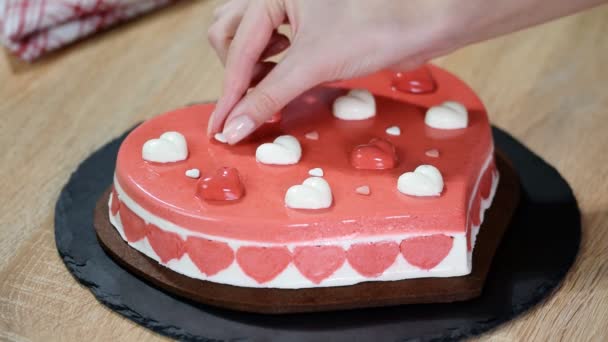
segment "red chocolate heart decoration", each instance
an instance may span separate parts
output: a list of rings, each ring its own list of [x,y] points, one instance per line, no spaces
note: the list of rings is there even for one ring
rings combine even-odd
[[[421,67],[407,72],[399,72],[395,74],[392,84],[395,89],[404,92],[415,94],[419,94],[432,93],[437,89],[437,85],[430,71],[425,65]]]
[[[240,199],[245,194],[245,190],[240,178],[238,169],[225,167],[217,170],[215,174],[201,178],[197,184],[197,196],[202,199],[208,201],[232,201]]]
[[[367,144],[357,146],[351,153],[351,163],[354,168],[359,169],[377,170],[390,169],[396,167],[398,159],[395,147],[391,142],[378,138],[374,138]]]

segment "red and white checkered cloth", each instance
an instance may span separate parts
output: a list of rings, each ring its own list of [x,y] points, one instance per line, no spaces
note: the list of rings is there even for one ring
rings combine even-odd
[[[32,61],[46,53],[118,23],[166,5],[176,0],[0,0],[0,42],[19,57],[27,61]]]

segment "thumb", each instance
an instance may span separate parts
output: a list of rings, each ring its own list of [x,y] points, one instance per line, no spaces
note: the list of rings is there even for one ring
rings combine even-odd
[[[244,96],[227,117],[223,132],[229,144],[234,144],[245,138],[293,99],[323,81],[322,75],[314,63],[297,61],[288,55],[254,88]]]

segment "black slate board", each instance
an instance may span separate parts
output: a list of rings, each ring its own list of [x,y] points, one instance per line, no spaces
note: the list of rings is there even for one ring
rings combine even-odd
[[[57,248],[67,267],[77,280],[89,288],[101,303],[133,321],[157,332],[178,339],[198,341],[225,340],[254,341],[364,341],[451,340],[477,335],[517,316],[549,295],[559,284],[576,258],[581,238],[579,210],[571,189],[557,171],[502,130],[493,128],[495,145],[509,157],[519,175],[522,186],[520,205],[496,255],[482,295],[471,301],[446,304],[424,304],[348,311],[271,316],[238,312],[210,307],[185,301],[159,290],[127,272],[106,255],[97,241],[93,227],[93,212],[98,198],[112,182],[116,153],[126,134],[101,148],[84,161],[74,173],[61,193],[56,206],[55,221],[55,233]]]

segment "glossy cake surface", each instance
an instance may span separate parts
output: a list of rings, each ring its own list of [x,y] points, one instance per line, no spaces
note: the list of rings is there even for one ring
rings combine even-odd
[[[118,154],[110,218],[121,234],[132,246],[176,271],[197,278],[241,286],[259,286],[291,288],[346,285],[369,280],[391,280],[430,276],[454,276],[470,273],[470,257],[475,233],[491,200],[498,178],[494,165],[493,146],[489,122],[483,105],[469,88],[447,72],[431,66],[430,70],[438,88],[429,94],[411,94],[393,88],[394,73],[385,71],[360,79],[345,81],[316,88],[299,97],[282,110],[280,120],[265,125],[251,138],[233,147],[208,138],[205,134],[208,117],[214,108],[212,104],[194,105],[157,116],[139,126],[125,139]],[[286,208],[284,197],[288,188],[305,180],[313,168],[322,168],[324,178],[331,187],[333,200],[330,208],[315,210]],[[202,177],[216,175],[218,168],[235,168],[238,172],[245,195],[235,201],[206,201],[196,194]],[[397,191],[397,179],[405,172],[412,171],[422,164],[432,165],[440,171],[445,185],[440,196],[424,197],[409,196]],[[374,94],[377,114],[371,119],[355,121],[339,120],[332,115],[332,102],[352,88],[365,88]],[[189,155],[185,160],[162,164],[142,160],[142,145],[168,131],[179,132],[186,138]],[[302,155],[298,164],[281,166],[260,164],[255,158],[257,146],[286,134],[294,136],[301,145]],[[353,151],[376,138],[383,139],[393,145],[396,151],[395,167],[383,170],[361,170],[353,165]],[[428,108],[447,100],[458,101],[468,110],[468,126],[462,129],[436,129],[425,124],[425,113]],[[186,177],[186,170],[200,169],[201,178]],[[386,133],[388,127],[399,127],[400,135]],[[362,186],[368,187],[369,195],[356,192]],[[375,146],[371,146],[369,159],[375,157]]]

